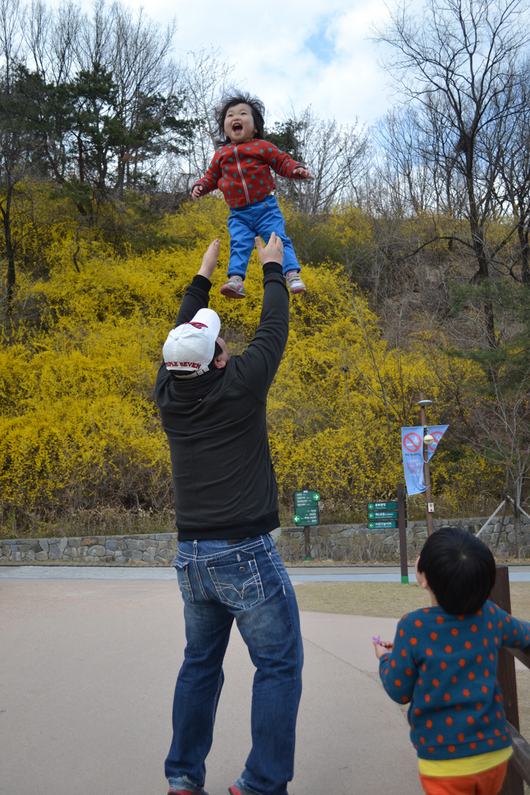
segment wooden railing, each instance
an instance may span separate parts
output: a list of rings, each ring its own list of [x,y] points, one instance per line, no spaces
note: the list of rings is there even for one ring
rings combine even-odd
[[[512,737],[514,752],[510,760],[507,775],[501,791],[499,795],[524,795],[524,782],[530,785],[530,745],[520,733],[515,666],[515,657],[530,669],[530,648],[520,649],[502,647],[499,651],[497,675],[503,698],[504,709]],[[508,572],[508,566],[504,564],[497,564],[497,574],[495,586],[491,594],[491,599],[502,609],[511,614],[511,602]]]

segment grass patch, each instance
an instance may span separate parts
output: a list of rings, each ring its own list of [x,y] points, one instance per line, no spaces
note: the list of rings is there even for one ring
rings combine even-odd
[[[428,593],[416,584],[356,582],[325,583],[301,583],[296,585],[296,593],[300,611],[335,613],[353,615],[399,618],[406,613],[430,605]],[[530,582],[528,583],[512,583],[510,589],[513,615],[530,622]]]
[[[400,618],[404,613],[430,605],[428,594],[416,584],[357,582],[349,582],[335,583],[322,582],[296,584],[296,593],[300,610],[304,611],[334,613],[353,615]]]

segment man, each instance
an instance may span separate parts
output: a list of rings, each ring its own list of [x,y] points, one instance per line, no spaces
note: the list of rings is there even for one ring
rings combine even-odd
[[[300,696],[303,655],[296,598],[288,576],[269,533],[279,526],[277,487],[271,460],[266,425],[266,398],[287,342],[289,298],[282,270],[283,245],[274,233],[266,247],[256,238],[258,254],[263,265],[264,294],[260,325],[243,355],[231,357],[224,341],[219,337],[220,319],[208,306],[210,279],[218,261],[219,239],[210,244],[198,272],[187,289],[176,322],[164,346],[164,361],[157,378],[156,395],[171,454],[179,545],[175,566],[183,598],[187,643],[184,660],[176,685],[173,712],[173,739],[165,767],[171,793],[193,795],[204,792],[205,760],[211,746],[216,708],[223,682],[222,664],[234,618],[255,666],[251,717],[252,747],[239,780],[228,790],[233,795],[286,795],[293,771],[296,720]]]

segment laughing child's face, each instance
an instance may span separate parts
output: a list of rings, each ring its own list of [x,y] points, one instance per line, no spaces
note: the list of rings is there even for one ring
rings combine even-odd
[[[242,103],[229,108],[226,114],[224,122],[224,131],[227,137],[233,143],[244,143],[252,140],[257,131],[255,126],[251,108],[247,103]]]

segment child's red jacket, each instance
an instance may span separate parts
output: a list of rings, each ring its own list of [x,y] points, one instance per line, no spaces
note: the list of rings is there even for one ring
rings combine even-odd
[[[199,184],[203,189],[203,195],[219,188],[228,204],[233,209],[256,203],[267,197],[276,187],[271,169],[282,177],[298,178],[292,172],[297,168],[305,168],[304,164],[295,161],[271,143],[260,139],[255,139],[245,143],[224,145],[216,152],[204,177],[196,182],[192,188]]]

